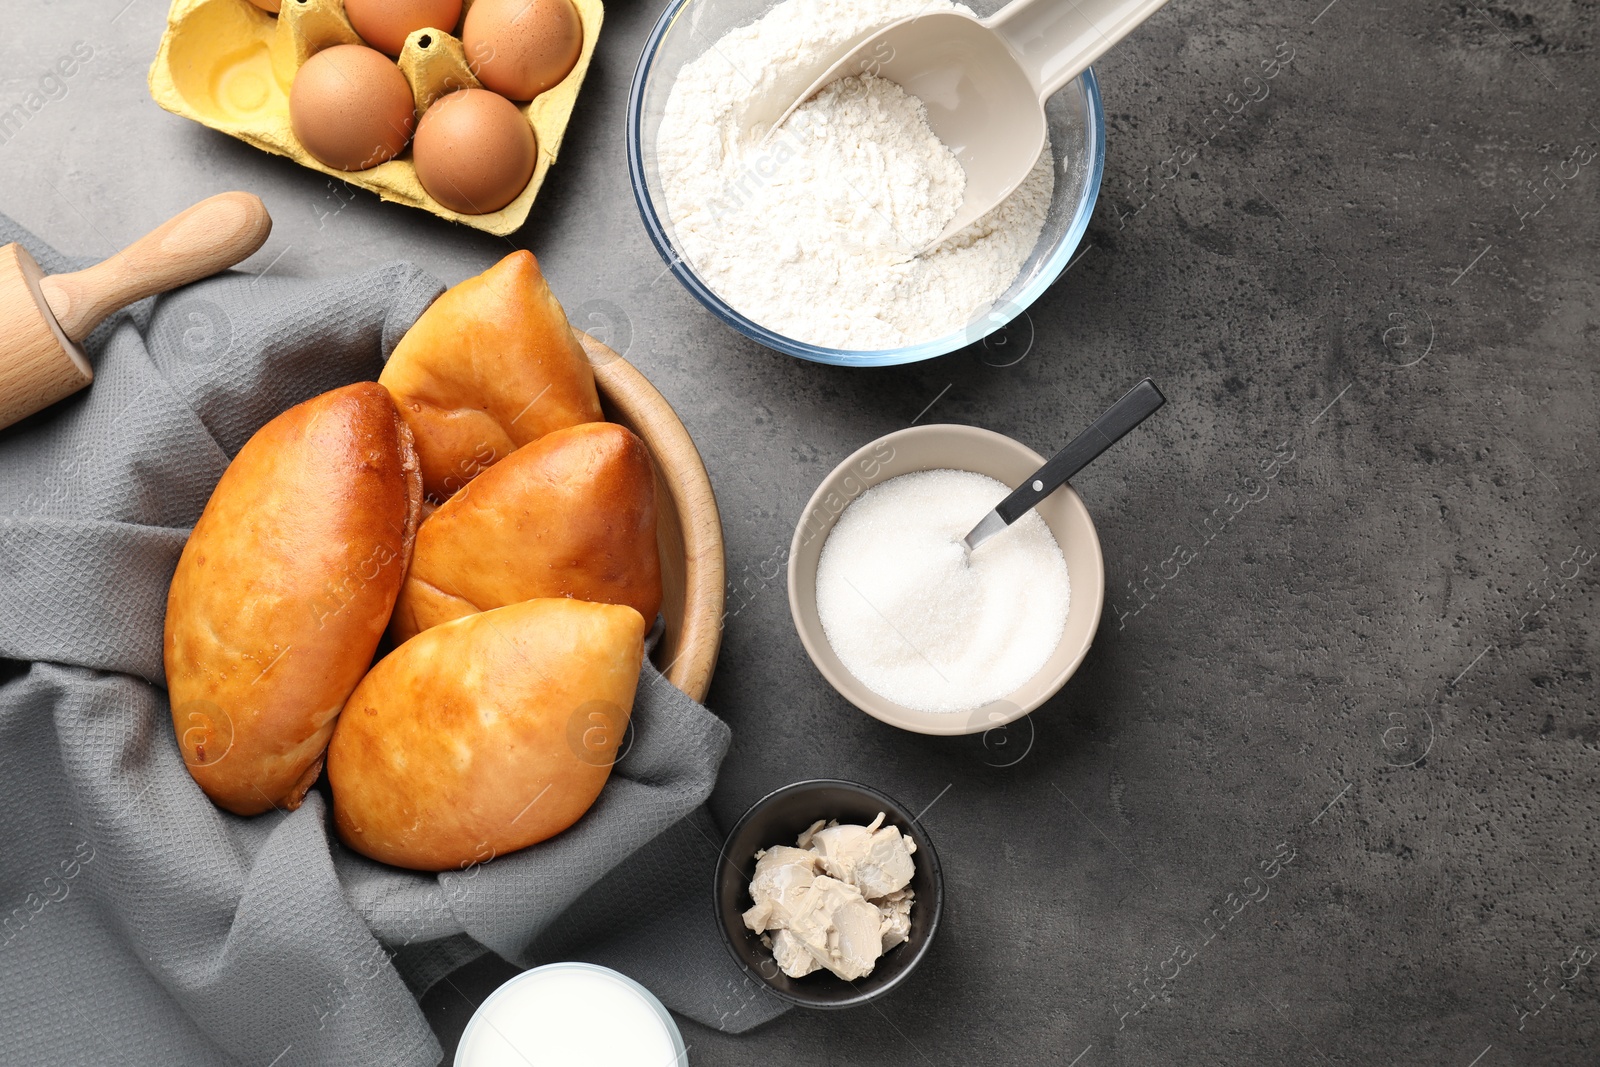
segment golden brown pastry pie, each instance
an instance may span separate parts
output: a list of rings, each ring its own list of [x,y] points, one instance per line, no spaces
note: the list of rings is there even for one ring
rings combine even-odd
[[[462,868],[552,837],[576,822],[594,803],[608,777],[631,712],[643,654],[644,620],[633,608],[562,599],[538,599],[480,613],[433,628],[403,644],[374,667],[350,697],[328,750],[328,767],[339,836],[354,850],[381,862],[419,870]]]
[[[286,411],[257,431],[225,471],[183,550],[170,588],[165,623],[165,666],[174,723],[185,762],[198,784],[219,806],[241,815],[296,808],[318,775],[336,715],[369,667],[404,576],[416,532],[422,483],[410,433],[383,386],[367,381],[331,391]]]
[[[510,452],[552,431],[602,418],[592,369],[559,304],[547,285],[531,252],[517,250],[484,273],[463,282],[441,295],[405,334],[380,376],[414,433],[428,499],[440,503]]]
[[[434,511],[420,526],[409,573],[397,603],[390,631],[396,643],[453,618],[538,597],[561,597],[631,606],[652,624],[662,601],[661,572],[656,540],[657,521],[653,471],[647,446],[629,430],[613,423],[595,422],[558,430],[512,453]]]

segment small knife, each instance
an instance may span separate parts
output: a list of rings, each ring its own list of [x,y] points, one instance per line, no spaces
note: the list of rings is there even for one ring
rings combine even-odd
[[[1038,504],[1164,404],[1165,398],[1150,378],[1146,377],[1027,479],[981,520],[963,540],[969,552],[1002,531]]]

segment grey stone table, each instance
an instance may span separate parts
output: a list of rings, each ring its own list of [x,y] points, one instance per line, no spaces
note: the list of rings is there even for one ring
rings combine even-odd
[[[693,1063],[1398,1063],[1466,1067],[1600,1062],[1600,892],[1596,886],[1600,725],[1596,702],[1600,299],[1600,6],[1589,0],[1174,2],[1098,66],[1110,123],[1104,189],[1080,258],[1030,313],[991,344],[906,369],[853,371],[803,364],[742,341],[663,274],[628,191],[622,130],[627,84],[658,4],[614,0],[560,160],[516,245],[534,249],[567,307],[608,311],[610,335],[678,407],[707,460],[722,508],[736,597],[710,702],[736,736],[712,808],[725,825],[768,789],[807,776],[866,780],[925,812],[948,875],[947,924],[915,980],[876,1009],[788,1016],[740,1038],[685,1024]],[[793,632],[776,560],[814,483],[852,448],[915,420],[980,423],[1048,451],[1146,372],[1170,397],[1158,417],[1076,479],[1104,540],[1109,592],[1095,649],[1063,694],[1006,736],[962,743],[901,734],[854,711],[820,681]],[[81,40],[93,56],[24,120],[0,128],[0,207],[67,252],[102,255],[206,194],[237,187],[262,194],[277,224],[248,270],[318,276],[405,257],[453,282],[485,268],[509,244],[352,190],[160,111],[143,82],[164,21],[164,0],[7,0],[0,49],[0,113],[39,89],[46,70]],[[448,1049],[472,1007],[447,989],[426,1003]],[[480,966],[457,984],[480,997],[505,971]],[[1274,58],[1287,65],[1262,94],[1254,78]]]

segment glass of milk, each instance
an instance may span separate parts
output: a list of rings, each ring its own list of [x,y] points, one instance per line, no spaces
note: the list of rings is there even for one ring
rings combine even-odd
[[[667,1010],[644,986],[609,968],[578,962],[563,962],[529,969],[501,986],[482,1003],[469,1021],[456,1051],[455,1067],[635,1067],[687,1067],[686,1051],[680,1032]]]

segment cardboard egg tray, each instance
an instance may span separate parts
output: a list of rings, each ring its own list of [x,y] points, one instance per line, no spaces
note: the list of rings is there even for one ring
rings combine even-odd
[[[455,212],[428,196],[416,176],[409,145],[398,157],[363,171],[346,172],[325,166],[304,150],[291,130],[288,95],[295,73],[313,53],[333,45],[363,43],[344,14],[343,0],[282,0],[282,10],[276,18],[245,0],[174,0],[149,80],[152,95],[162,108],[377,194],[383,199],[406,204],[493,234],[508,235],[521,227],[556,156],[595,46],[604,14],[600,0],[573,0],[584,32],[578,63],[562,82],[520,107],[535,132],[538,156],[531,180],[515,200],[498,211],[474,216]],[[419,117],[436,98],[459,88],[482,88],[467,66],[461,41],[448,33],[428,29],[412,32],[397,63],[412,87]]]

